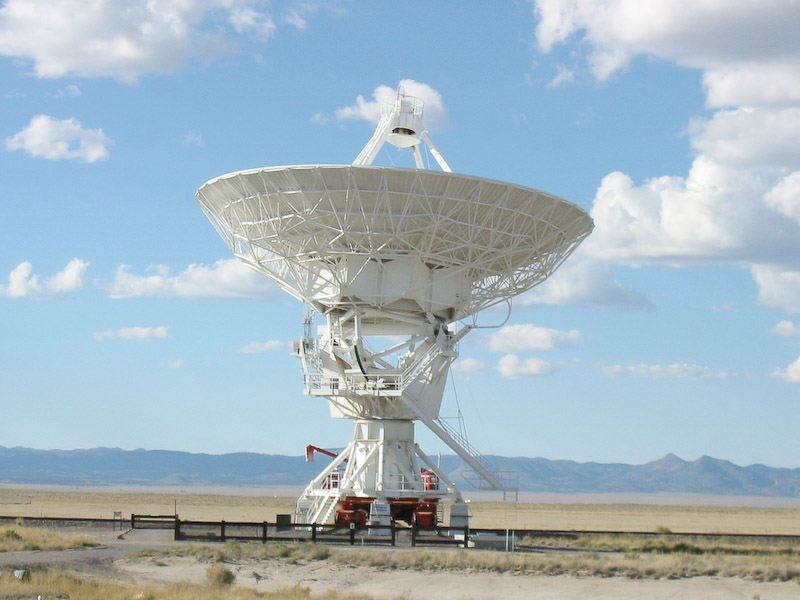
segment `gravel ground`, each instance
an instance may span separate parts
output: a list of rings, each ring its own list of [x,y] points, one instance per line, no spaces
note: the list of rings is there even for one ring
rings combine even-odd
[[[0,553],[0,570],[35,569],[54,567],[94,576],[119,577],[131,580],[130,574],[116,569],[114,564],[118,559],[142,550],[165,548],[180,543],[173,540],[173,532],[169,530],[130,530],[123,532],[110,530],[106,528],[59,528],[59,532],[85,535],[99,542],[100,546],[65,550],[32,551],[10,552]]]

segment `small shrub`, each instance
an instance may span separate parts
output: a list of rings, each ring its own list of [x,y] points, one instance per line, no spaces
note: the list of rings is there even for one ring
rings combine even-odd
[[[235,577],[234,573],[222,564],[220,563],[214,563],[207,571],[207,579],[210,585],[217,587],[225,587],[230,586],[234,583]]]
[[[664,535],[673,533],[671,529],[665,526],[657,526],[655,529],[655,533],[660,534],[664,534]]]
[[[0,540],[7,541],[19,541],[23,538],[13,529],[8,529],[0,532]]]

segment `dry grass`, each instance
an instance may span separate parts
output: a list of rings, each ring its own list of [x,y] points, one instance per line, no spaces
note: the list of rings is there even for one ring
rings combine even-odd
[[[256,600],[297,600],[313,598],[308,588],[297,586],[275,592],[258,592],[252,589],[235,586],[210,587],[183,583],[171,584],[164,586],[135,586],[109,580],[82,577],[62,571],[51,571],[34,572],[24,581],[18,579],[10,572],[0,573],[0,592],[3,598],[36,598],[39,594],[44,598],[71,598],[85,600]],[[334,599],[353,598],[332,593],[323,597]]]
[[[678,552],[663,554],[600,552],[538,553],[509,553],[468,550],[431,550],[419,549],[377,553],[360,550],[334,552],[332,560],[342,564],[425,571],[452,570],[472,572],[477,571],[532,575],[561,575],[663,579],[686,578],[705,576],[739,577],[762,581],[800,581],[800,566],[796,557],[786,556],[697,554]]]
[[[13,526],[0,526],[0,552],[28,551],[33,550],[58,550],[78,548],[92,546],[96,546],[97,542],[86,536],[70,535],[61,535],[48,530],[20,525]]]
[[[763,540],[750,538],[714,537],[666,534],[654,536],[618,535],[589,535],[574,534],[570,535],[525,536],[518,544],[524,548],[538,548],[565,549],[630,553],[669,554],[765,556],[782,556],[800,558],[800,543],[793,540]]]
[[[439,571],[487,572],[532,575],[564,575],[661,579],[684,578],[703,576],[739,577],[762,581],[800,581],[800,549],[771,543],[726,541],[690,543],[676,539],[643,540],[621,535],[619,539],[598,537],[594,539],[577,538],[571,542],[571,551],[564,551],[565,546],[545,552],[506,552],[454,549],[330,548],[320,544],[240,544],[232,542],[219,546],[195,545],[141,553],[140,556],[192,556],[204,561],[228,561],[278,559],[292,564],[323,560],[343,565],[432,572]],[[540,547],[539,540],[525,540]]]
[[[193,557],[209,562],[230,562],[244,559],[263,560],[278,559],[290,564],[329,559],[333,550],[329,547],[322,544],[304,543],[274,543],[264,544],[252,542],[248,543],[240,543],[233,541],[229,541],[224,544],[218,545],[192,544],[177,546],[163,550],[147,550],[137,553],[137,556],[149,557],[170,556]]]

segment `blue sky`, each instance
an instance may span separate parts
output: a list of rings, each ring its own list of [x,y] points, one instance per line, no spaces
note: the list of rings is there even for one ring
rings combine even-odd
[[[305,445],[344,446],[351,436],[351,422],[330,420],[325,401],[303,397],[299,362],[288,354],[291,340],[301,337],[303,307],[264,278],[238,265],[194,201],[195,189],[219,174],[261,166],[352,162],[374,130],[376,99],[400,84],[426,101],[425,122],[454,171],[522,184],[562,196],[590,210],[597,229],[552,279],[515,300],[511,318],[504,328],[476,330],[465,337],[441,414],[463,413],[472,443],[488,454],[640,464],[671,452],[690,460],[706,454],[744,464],[800,467],[800,103],[800,6],[785,2],[570,0],[447,2],[188,0],[183,2],[6,0],[0,9],[0,365],[0,445],[42,448],[141,447],[216,453],[247,451],[300,455]],[[447,448],[419,425],[418,440],[429,454]],[[411,160],[394,149],[382,151],[376,162],[406,166]],[[505,315],[489,311],[479,319],[484,326],[499,323]]]

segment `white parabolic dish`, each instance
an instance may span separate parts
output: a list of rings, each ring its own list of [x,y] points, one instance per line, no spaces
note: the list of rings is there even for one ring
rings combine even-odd
[[[428,170],[356,165],[299,165],[246,170],[217,177],[199,188],[196,199],[238,258],[275,281],[288,292],[323,313],[361,307],[387,318],[408,318],[452,322],[521,293],[544,281],[593,229],[592,220],[583,209],[561,198],[530,188],[477,177]]]

